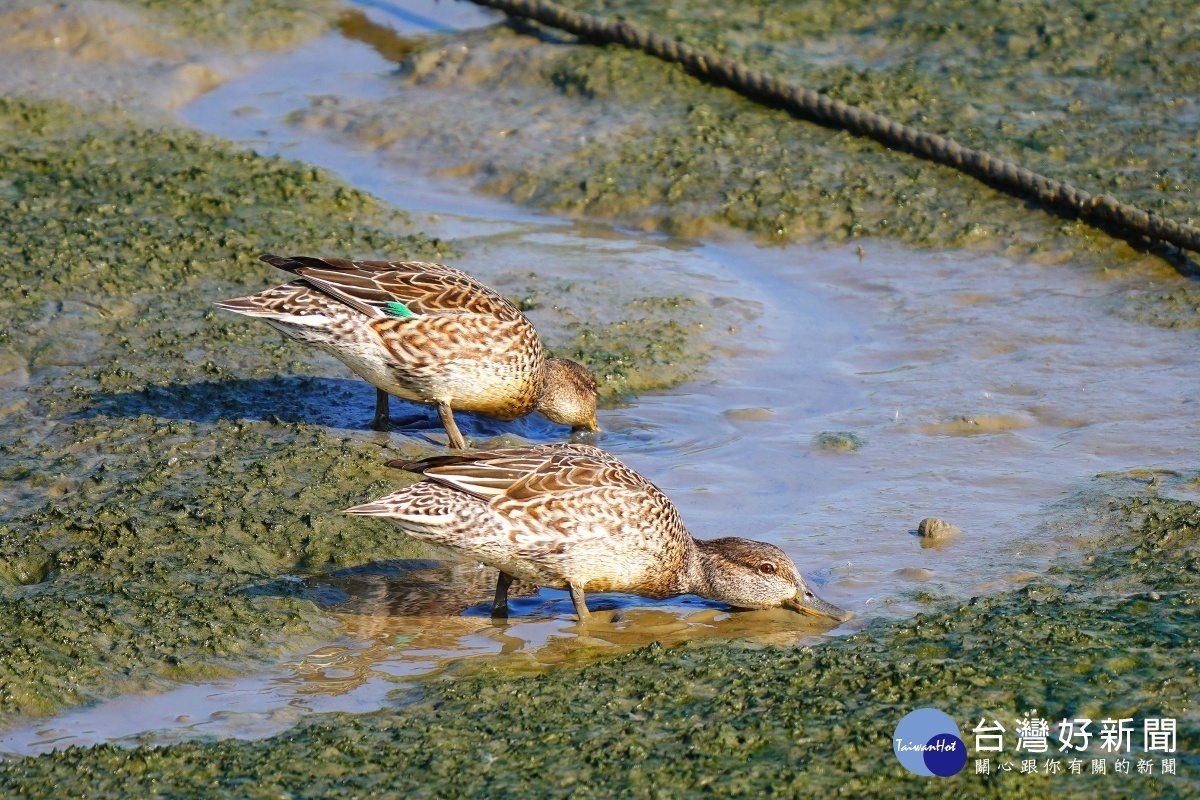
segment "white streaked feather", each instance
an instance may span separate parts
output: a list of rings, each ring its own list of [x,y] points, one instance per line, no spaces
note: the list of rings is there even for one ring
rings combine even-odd
[[[476,463],[455,467],[434,468],[425,473],[428,478],[484,499],[496,498],[504,495],[516,485],[550,463],[550,458],[520,460],[516,459],[507,459],[497,463]]]
[[[334,322],[330,317],[320,314],[310,314],[304,315],[269,313],[257,313],[239,312],[251,316],[263,318],[270,322],[289,324],[313,327],[323,327]]]
[[[385,515],[379,515],[391,519],[416,524],[432,526],[439,526],[448,524],[457,521],[457,516],[449,513],[441,514],[397,513],[389,513]]]

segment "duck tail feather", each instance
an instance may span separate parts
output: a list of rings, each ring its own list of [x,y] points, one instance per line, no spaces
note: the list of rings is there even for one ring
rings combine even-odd
[[[423,475],[426,470],[437,467],[463,463],[464,459],[462,456],[435,456],[417,460],[397,459],[386,461],[385,466]]]
[[[219,308],[237,313],[253,315],[263,313],[265,310],[262,303],[252,296],[248,296],[212,302],[214,306]]]
[[[343,514],[371,516],[388,516],[392,510],[390,506],[384,503],[378,502],[371,502],[349,508],[342,511]]]
[[[290,272],[294,272],[303,265],[291,258],[268,253],[259,255],[259,260],[269,264],[277,268]]]

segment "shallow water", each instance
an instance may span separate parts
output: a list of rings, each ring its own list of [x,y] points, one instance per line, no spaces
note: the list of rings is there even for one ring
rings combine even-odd
[[[396,91],[388,63],[368,46],[334,35],[215,91],[185,111],[185,118],[208,131],[323,166],[408,211],[426,233],[456,239],[462,254],[454,264],[502,287],[520,284],[529,272],[583,284],[597,276],[636,279],[639,288],[695,298],[712,309],[712,358],[701,380],[602,412],[600,445],[620,456],[671,494],[696,536],[747,535],[785,548],[825,598],[861,615],[846,630],[879,613],[906,615],[921,607],[920,592],[965,597],[1022,582],[1057,558],[1071,558],[1075,532],[1049,525],[1046,507],[1095,474],[1138,467],[1170,469],[1200,446],[1200,407],[1192,361],[1198,332],[1146,327],[1111,313],[1131,286],[1155,276],[1095,276],[1066,265],[1049,266],[960,253],[914,252],[875,241],[838,249],[761,247],[741,240],[699,244],[544,216],[477,196],[450,181],[415,174],[393,156],[364,151],[287,126],[284,117],[315,93],[372,98]],[[626,597],[594,597],[601,624],[583,633],[576,628],[565,592],[546,591],[514,600],[510,624],[496,627],[485,616],[491,573],[473,566],[414,562],[370,565],[308,582],[307,591],[343,623],[343,638],[262,675],[120,699],[11,731],[0,740],[0,752],[27,753],[100,741],[170,740],[195,736],[262,736],[289,727],[306,712],[378,708],[395,684],[465,655],[524,654],[532,666],[659,641],[710,637],[752,642],[817,640],[822,633],[780,612],[733,614],[692,597],[657,603]],[[549,439],[556,431],[536,420],[498,426],[468,419],[465,434]],[[943,517],[965,531],[941,547],[927,547],[910,532],[926,516]],[[829,431],[851,432],[864,443],[857,449],[820,448],[814,438]],[[449,5],[402,4],[428,30]],[[374,392],[361,383],[361,407],[348,428],[368,419]],[[377,3],[371,16],[403,30],[403,19]]]

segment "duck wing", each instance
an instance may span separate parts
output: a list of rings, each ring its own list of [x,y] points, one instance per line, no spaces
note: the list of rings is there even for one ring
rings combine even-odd
[[[399,302],[413,315],[448,313],[470,313],[515,320],[522,316],[517,308],[499,293],[463,272],[443,264],[403,261],[355,261],[331,258],[327,259],[303,256],[289,257],[266,254],[259,259],[278,268],[297,275],[313,286],[371,317],[396,316],[395,304]]]
[[[446,456],[437,456],[417,461],[395,460],[386,463],[390,466],[422,474],[429,479],[493,503],[500,500],[532,502],[542,498],[605,488],[659,494],[659,490],[633,470],[598,448],[570,443],[556,443],[544,445],[501,449]]]
[[[437,497],[427,511],[396,513],[386,499],[348,512],[391,517],[416,537],[448,544],[494,566],[543,585],[562,587],[571,582],[593,591],[633,591],[652,597],[669,597],[685,590],[679,576],[692,541],[673,503],[646,479],[597,448],[572,444],[553,444],[429,458],[419,461],[391,461],[389,465],[420,473],[428,478],[391,497],[404,497],[406,509],[414,505],[411,495]],[[447,510],[469,505],[469,514]]]

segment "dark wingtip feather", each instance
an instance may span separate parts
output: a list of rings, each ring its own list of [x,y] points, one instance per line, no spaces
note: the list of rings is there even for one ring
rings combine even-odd
[[[293,273],[303,265],[291,258],[268,253],[259,255],[259,260],[269,264],[277,268]]]
[[[329,271],[361,271],[358,263],[351,260],[339,258],[323,258],[308,256],[296,256],[288,257],[271,254],[261,254],[258,259],[280,269],[297,274],[304,274],[300,271],[307,269],[315,269]]]
[[[385,462],[385,466],[415,473],[422,474],[426,471],[433,468],[473,462],[479,460],[482,456],[478,454],[463,454],[461,455],[454,455],[434,456],[417,460],[395,459]]]

